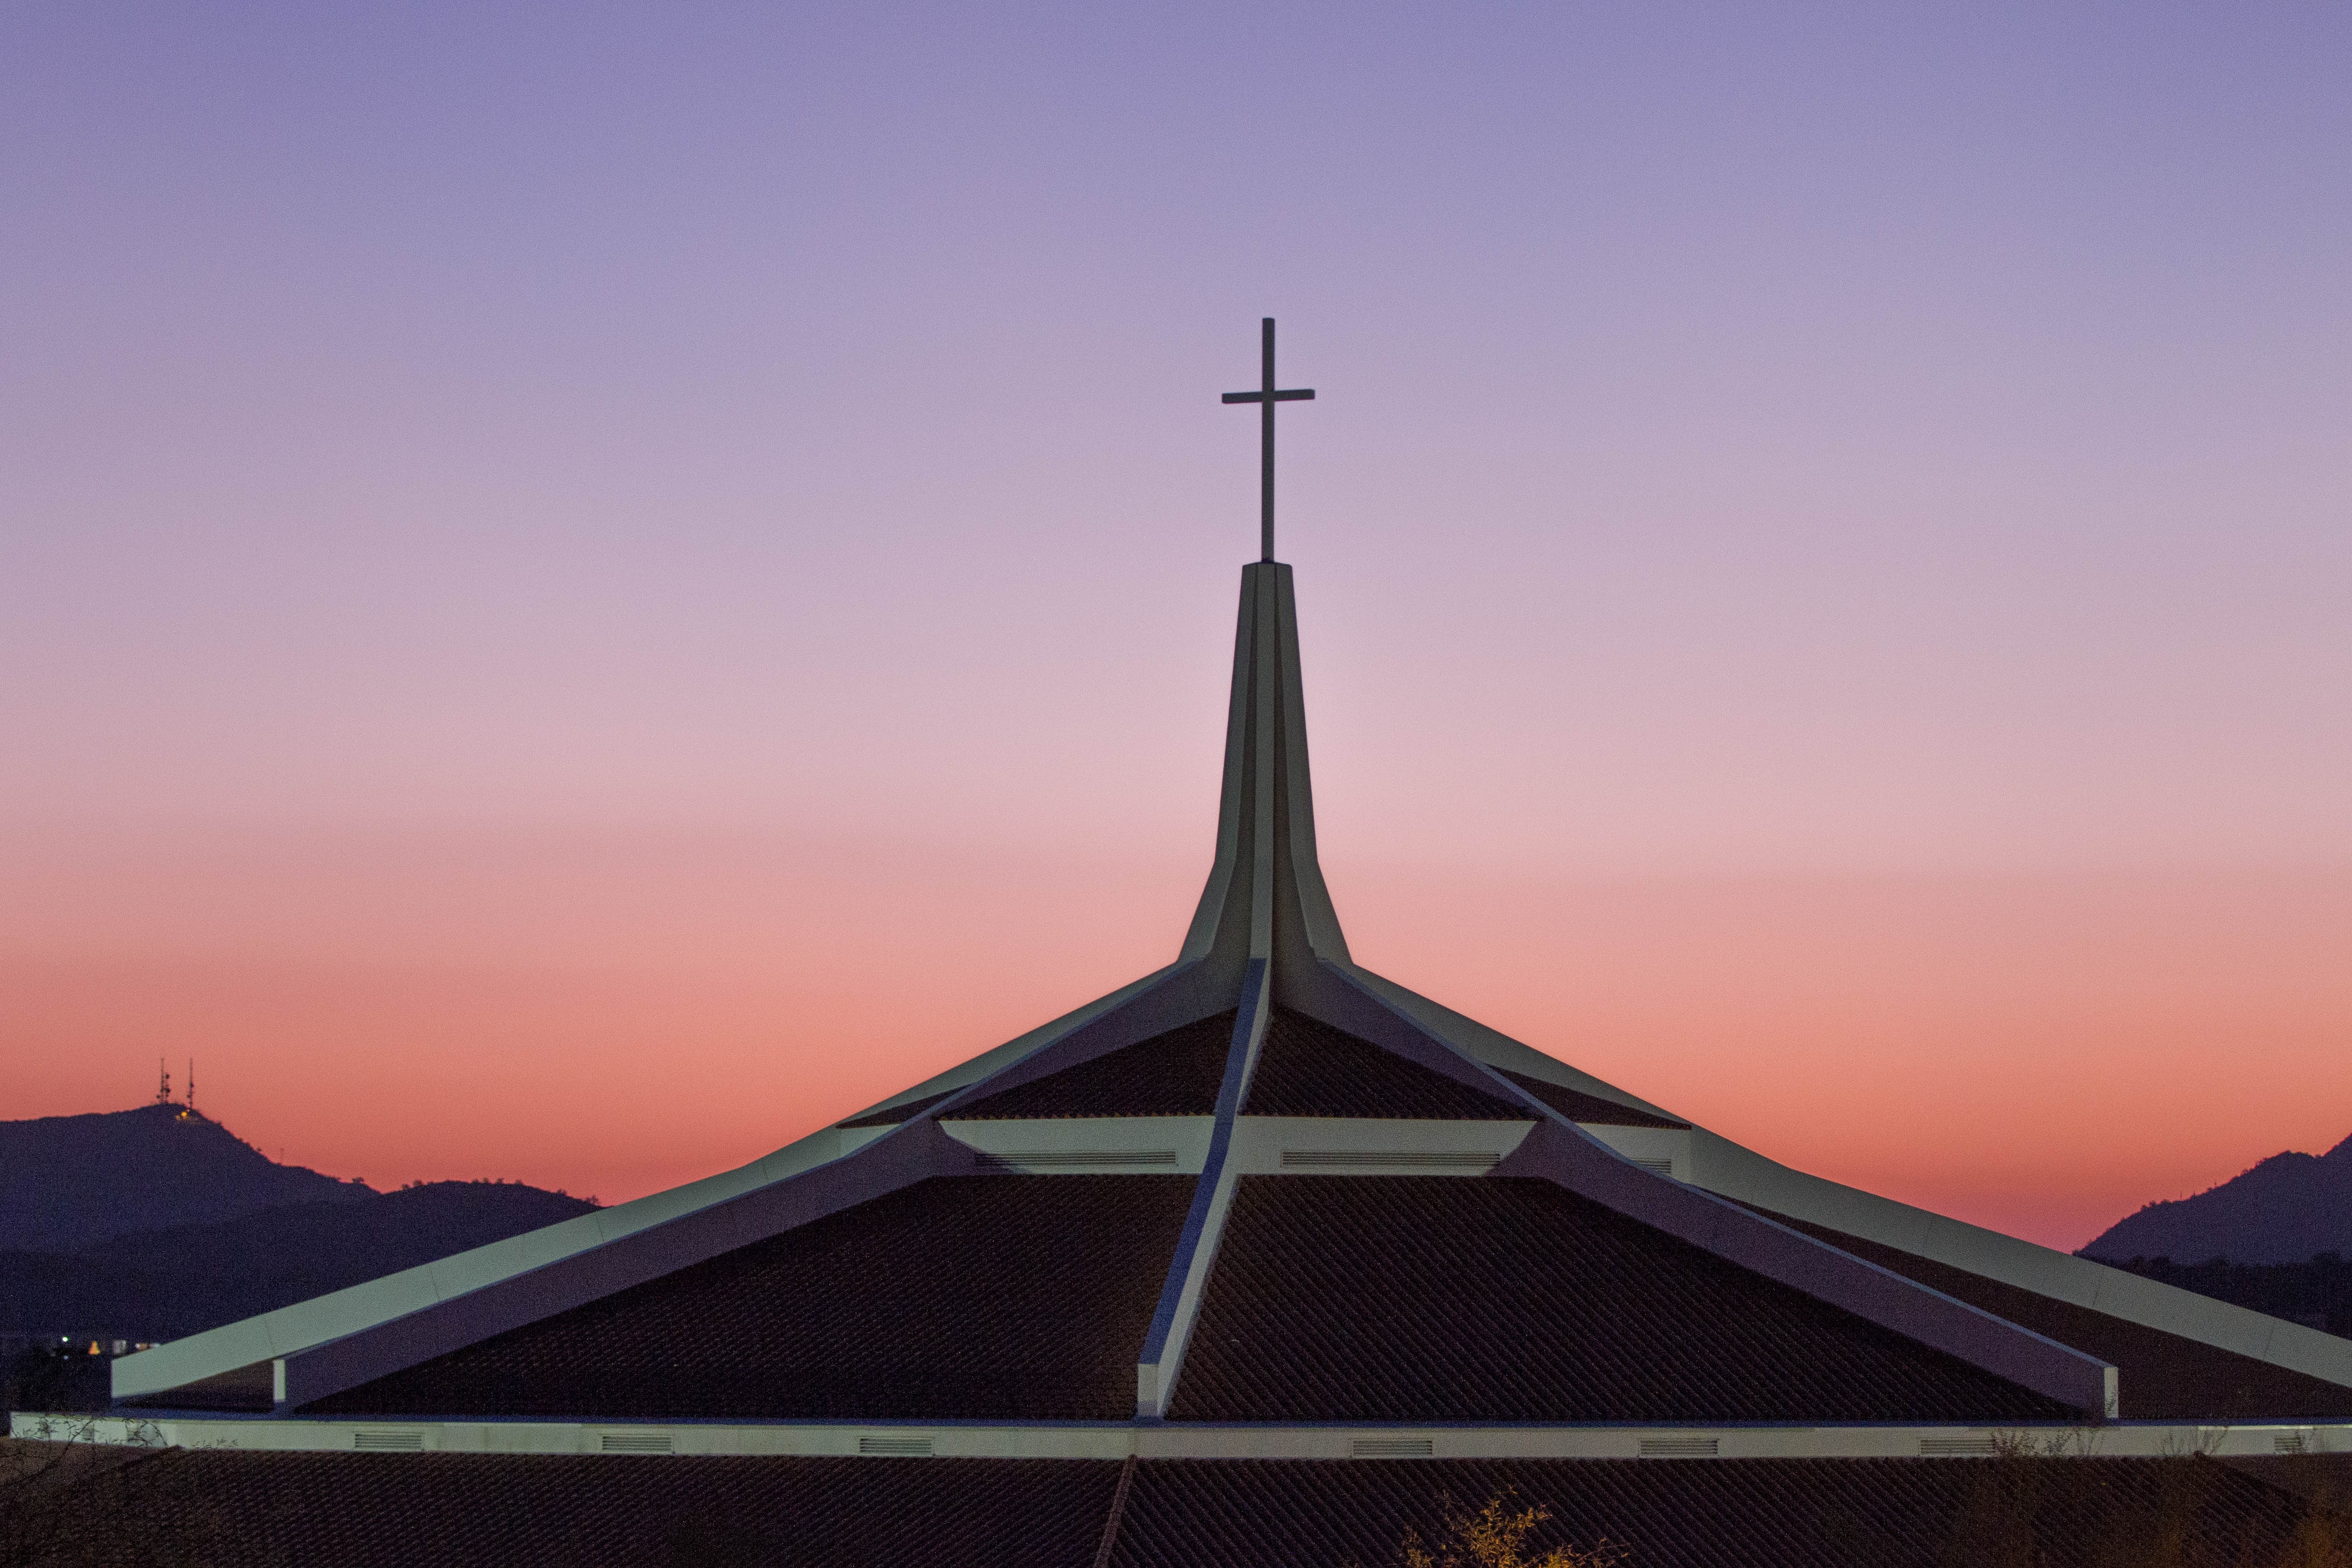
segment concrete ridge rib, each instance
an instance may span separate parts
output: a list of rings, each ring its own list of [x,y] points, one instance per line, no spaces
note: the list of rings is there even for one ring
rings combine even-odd
[[[2120,1414],[2116,1367],[1775,1223],[1717,1196],[1637,1166],[1491,1066],[1423,1025],[1342,966],[1328,964],[1317,999],[1339,1016],[1327,1020],[1444,1071],[1447,1056],[1489,1093],[1528,1108],[1538,1125],[1489,1176],[1537,1176],[1815,1298],[2105,1419]]]
[[[992,1062],[940,1107],[845,1152],[839,1129],[829,1126],[745,1166],[119,1358],[110,1366],[115,1399],[149,1398],[204,1379],[270,1364],[280,1406],[323,1396],[438,1354],[478,1336],[546,1316],[635,1281],[639,1263],[665,1272],[928,1176],[979,1168],[973,1153],[936,1128],[936,1113],[1012,1074],[1040,1076],[1159,1032],[1155,1021],[1190,1004],[1178,997],[1196,966],[1178,964],[1144,977],[944,1074]],[[845,1201],[775,1202],[819,1179]],[[746,1207],[776,1209],[771,1229],[748,1234]]]
[[[1271,986],[1265,959],[1251,962],[1217,1103],[1210,1148],[1137,1363],[1137,1412],[1139,1419],[1164,1419],[1231,1206],[1241,1164],[1231,1158],[1234,1129],[1265,1037],[1270,1009]]]
[[[1693,1184],[1712,1193],[1847,1233],[2057,1300],[2346,1386],[2352,1386],[2352,1341],[2203,1296],[1793,1169],[1693,1124]],[[1359,967],[1349,967],[1351,977],[1459,1053],[1490,1067],[1507,1067],[1641,1109],[1685,1120]]]

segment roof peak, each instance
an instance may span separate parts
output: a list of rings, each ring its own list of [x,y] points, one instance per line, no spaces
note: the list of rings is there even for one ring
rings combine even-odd
[[[1348,967],[1352,962],[1318,859],[1291,567],[1265,560],[1243,568],[1215,859],[1179,960],[1205,960],[1213,970],[1240,972],[1252,959],[1265,960],[1273,974],[1276,998],[1286,1001],[1291,981],[1320,959]]]

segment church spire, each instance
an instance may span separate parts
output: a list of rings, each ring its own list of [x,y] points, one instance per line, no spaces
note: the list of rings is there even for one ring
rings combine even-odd
[[[1276,391],[1274,372],[1274,320],[1264,321],[1263,389],[1224,395],[1224,401],[1262,402],[1262,545],[1266,558],[1243,570],[1215,862],[1180,957],[1208,960],[1213,970],[1239,972],[1252,958],[1268,960],[1277,1000],[1286,998],[1318,958],[1348,965],[1350,957],[1318,861],[1307,747],[1292,570],[1272,559],[1274,403],[1313,397],[1312,390]]]

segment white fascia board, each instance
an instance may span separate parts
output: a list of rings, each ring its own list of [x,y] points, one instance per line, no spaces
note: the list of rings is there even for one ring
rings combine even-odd
[[[798,1174],[837,1157],[842,1141],[829,1126],[744,1166],[573,1218],[119,1358],[112,1363],[112,1388],[117,1399],[141,1396],[305,1350],[494,1284]]]
[[[862,1148],[873,1139],[849,1137],[829,1125],[745,1166],[116,1359],[110,1366],[114,1398],[140,1397],[318,1347],[782,1181]],[[943,1073],[897,1098],[902,1100],[975,1082],[1124,1002],[1169,973],[1165,967]]]
[[[2210,1298],[1801,1172],[1694,1125],[1686,1180],[1723,1197],[1846,1233],[2025,1290],[2344,1385],[2352,1386],[2352,1341]],[[1679,1120],[1687,1120],[1573,1068],[1359,967],[1350,967],[1355,977],[1442,1039],[1484,1061]],[[1592,1126],[1587,1134],[1616,1145],[1611,1130]]]
[[[940,1127],[950,1137],[982,1155],[1019,1164],[1024,1155],[1037,1155],[1047,1161],[1094,1151],[1110,1156],[1163,1153],[1171,1157],[1166,1165],[1135,1165],[1131,1174],[1201,1174],[1214,1131],[1214,1117],[1204,1114],[1126,1117],[1061,1117],[1018,1119],[940,1119]],[[1050,1166],[1029,1174],[1053,1174]]]
[[[1179,967],[1172,963],[1087,1004],[846,1117],[848,1122],[906,1103],[961,1089],[1009,1065],[1042,1044],[1087,1022],[1140,994]]]
[[[2060,1301],[2221,1348],[2336,1384],[2352,1386],[2352,1341],[2204,1296],[1792,1169],[1712,1133],[1693,1131],[1694,1181],[1722,1196],[1852,1235]]]
[[[928,1439],[929,1458],[1292,1459],[1397,1458],[1399,1443],[1427,1446],[1411,1457],[1433,1458],[1575,1458],[1701,1463],[1717,1459],[1874,1458],[1967,1461],[2003,1450],[2050,1458],[2267,1457],[2282,1453],[2352,1454],[2352,1422],[2116,1423],[2100,1426],[1975,1427],[1920,1424],[1662,1426],[1442,1423],[1391,1424],[1085,1422],[468,1422],[177,1416],[145,1417],[18,1412],[11,1417],[11,1434],[21,1440],[271,1452],[352,1452],[361,1433],[411,1439],[415,1452],[489,1455],[592,1454],[646,1463],[673,1456],[854,1457],[875,1453],[860,1438]],[[606,1436],[667,1438],[667,1454],[608,1449]],[[396,1453],[373,1462],[398,1463]]]
[[[1674,1121],[1685,1118],[1580,1071],[1359,966],[1350,964],[1347,968],[1352,976],[1438,1038],[1491,1067],[1511,1071]]]
[[[1390,1174],[1479,1176],[1516,1150],[1536,1124],[1533,1121],[1489,1121],[1265,1116],[1243,1115],[1236,1120],[1232,1158],[1234,1168],[1242,1175],[1312,1175],[1335,1170],[1363,1176],[1377,1167],[1377,1155],[1463,1155],[1485,1160],[1487,1165],[1398,1166]],[[1349,1166],[1334,1158],[1328,1166],[1286,1166],[1284,1156],[1302,1153],[1339,1157],[1354,1152],[1374,1157],[1370,1166]]]

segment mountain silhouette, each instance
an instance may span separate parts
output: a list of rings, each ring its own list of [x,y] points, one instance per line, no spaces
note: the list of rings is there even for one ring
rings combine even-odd
[[[2271,1156],[2229,1181],[2186,1199],[2151,1203],[2114,1226],[2081,1249],[2082,1255],[2105,1260],[2168,1258],[2183,1264],[2222,1259],[2243,1264],[2301,1264],[2326,1251],[2352,1258],[2352,1137],[2320,1156],[2290,1151]]]
[[[157,1104],[125,1112],[0,1123],[0,1331],[155,1341],[177,1338],[593,1211],[595,1202],[514,1182],[423,1183],[391,1193],[270,1160],[218,1124],[179,1105]]]
[[[212,1120],[176,1104],[152,1104],[130,1111],[0,1123],[0,1250],[74,1251],[117,1235],[227,1220],[289,1204],[353,1201],[377,1197],[372,1188],[305,1168],[278,1165]]]

